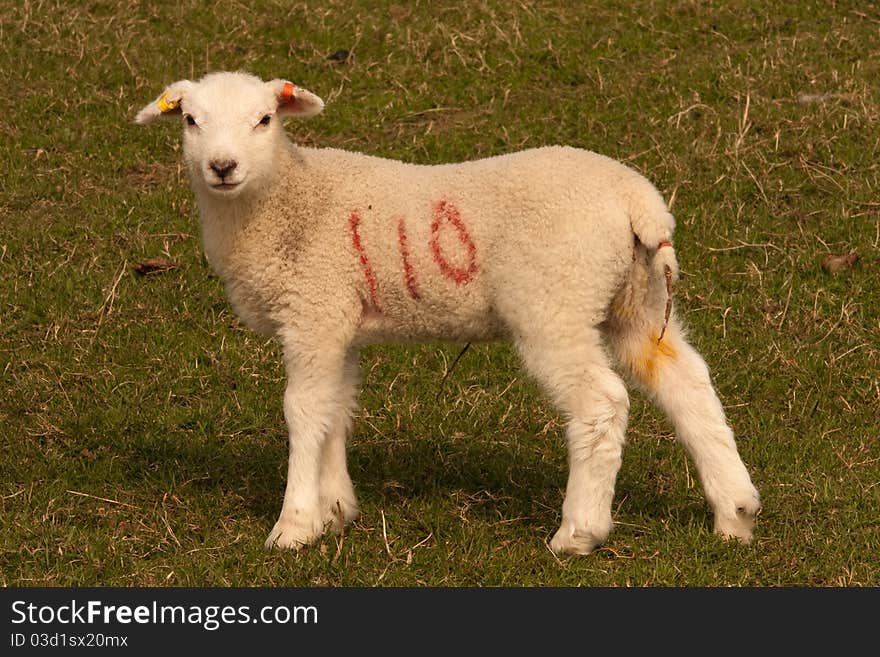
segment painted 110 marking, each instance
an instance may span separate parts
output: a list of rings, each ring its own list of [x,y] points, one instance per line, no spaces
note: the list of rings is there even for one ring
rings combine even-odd
[[[435,263],[443,277],[460,286],[469,283],[478,272],[477,259],[477,248],[456,206],[445,200],[439,200],[433,204],[428,247]],[[361,214],[356,210],[349,214],[349,230],[353,247],[357,255],[366,284],[371,307],[381,311],[378,280],[373,266],[362,241],[360,232]],[[410,243],[406,228],[405,218],[401,215],[397,220],[398,244],[405,285],[410,297],[419,302],[422,297],[415,270],[410,259]],[[457,266],[449,261],[443,252],[440,242],[440,229],[445,223],[452,226],[467,257],[466,266]]]

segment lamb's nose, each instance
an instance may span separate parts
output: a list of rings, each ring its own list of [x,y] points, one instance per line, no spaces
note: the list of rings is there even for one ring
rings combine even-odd
[[[215,160],[210,163],[210,168],[215,172],[218,177],[222,180],[237,167],[237,162],[233,160]]]

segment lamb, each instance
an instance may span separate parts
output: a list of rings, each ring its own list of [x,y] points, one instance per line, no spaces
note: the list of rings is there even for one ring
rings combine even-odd
[[[749,543],[761,502],[737,449],[704,360],[687,341],[670,296],[679,271],[672,242],[674,221],[658,191],[642,175],[611,159],[585,150],[553,146],[455,164],[422,166],[329,148],[305,148],[290,142],[281,118],[315,116],[325,107],[320,97],[285,80],[265,81],[244,73],[223,72],[173,83],[137,114],[136,122],[143,125],[161,116],[182,116],[184,157],[198,203],[205,256],[224,282],[231,305],[248,326],[281,341],[287,377],[283,406],[289,437],[288,476],[280,515],[265,546],[297,549],[317,541],[327,529],[338,531],[358,516],[358,504],[346,464],[346,448],[358,391],[358,348],[376,342],[513,340],[524,365],[567,419],[566,435],[570,469],[559,528],[549,544],[555,552],[587,554],[603,542],[612,528],[611,505],[624,442],[629,402],[627,389],[612,363],[666,413],[697,468],[718,534]]]

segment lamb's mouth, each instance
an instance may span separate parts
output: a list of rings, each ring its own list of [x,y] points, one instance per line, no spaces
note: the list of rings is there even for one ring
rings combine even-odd
[[[222,183],[211,184],[212,189],[220,191],[229,191],[235,189],[240,186],[241,182],[220,182]]]

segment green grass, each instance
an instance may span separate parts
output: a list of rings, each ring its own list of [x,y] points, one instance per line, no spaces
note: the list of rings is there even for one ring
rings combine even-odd
[[[0,585],[880,585],[880,380],[880,332],[879,11],[865,2],[425,2],[390,4],[358,1],[213,3],[0,2],[0,372]],[[503,344],[473,346],[441,388],[440,381],[460,346],[376,347],[362,353],[365,382],[349,459],[363,515],[346,533],[299,554],[263,551],[262,544],[281,506],[287,450],[281,403],[284,379],[277,347],[246,331],[234,316],[201,253],[195,206],[181,167],[177,125],[139,129],[132,116],[169,82],[219,69],[246,69],[265,77],[288,77],[329,101],[321,118],[287,126],[300,143],[341,147],[426,163],[456,161],[555,142],[588,148],[627,161],[673,199],[683,277],[678,298],[694,342],[705,356],[764,504],[753,546],[725,543],[711,535],[712,520],[694,473],[665,420],[636,395],[615,502],[615,529],[605,546],[591,556],[557,560],[545,545],[558,525],[566,472],[561,423]],[[823,254],[853,251],[862,257],[852,269],[832,275],[819,266]],[[150,256],[172,259],[178,268],[141,278],[131,266]],[[354,55],[343,65],[325,58],[343,47]]]

